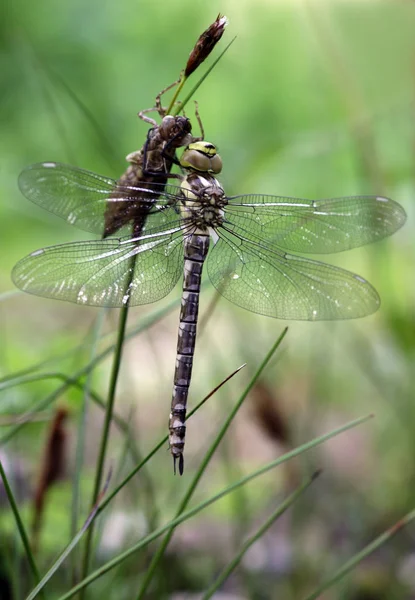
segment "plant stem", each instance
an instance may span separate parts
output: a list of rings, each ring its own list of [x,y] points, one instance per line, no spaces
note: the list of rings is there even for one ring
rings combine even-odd
[[[253,544],[261,538],[264,534],[283,513],[292,506],[292,505],[315,480],[320,472],[315,472],[312,476],[307,478],[298,488],[283,501],[253,535],[252,535],[242,544],[240,549],[237,553],[221,572],[203,596],[202,600],[209,600],[219,589],[225,581],[240,563],[243,557]]]
[[[4,486],[16,523],[18,531],[24,547],[31,572],[36,583],[40,582],[40,575],[32,552],[27,534],[14,496],[8,481],[8,479],[3,467],[1,460],[0,462],[0,476],[3,482]],[[44,593],[42,590],[42,598],[45,598]]]
[[[286,335],[288,328],[285,328],[266,356],[240,398],[231,411],[220,430],[214,439],[182,500],[176,513],[176,519],[184,512],[191,499],[204,472],[208,465],[220,442],[223,438],[244,400],[254,385]],[[174,527],[171,527],[155,552],[152,560],[145,574],[136,598],[136,600],[142,600],[145,595],[157,568],[160,564],[165,552],[174,532]]]
[[[91,511],[96,504],[100,493],[106,453],[109,439],[109,432],[112,419],[116,388],[121,364],[122,352],[129,309],[129,295],[127,301],[120,311],[119,326],[109,387],[105,418],[97,464],[94,487],[91,502]],[[88,573],[91,555],[91,550],[94,528],[94,523],[92,523],[87,532],[84,550],[82,569],[82,578],[86,577]],[[129,273],[125,288],[127,294],[133,280],[136,255],[131,257]],[[85,593],[85,588],[81,591],[80,600],[83,600]]]
[[[210,505],[252,480],[295,457],[328,440],[336,436],[373,418],[372,414],[347,423],[339,428],[312,440],[279,457],[229,486],[225,489],[190,509],[141,539],[137,544],[122,552],[111,560],[101,566],[84,580],[80,582],[70,590],[58,598],[58,600],[68,600],[76,595],[78,592],[137,552],[166,532],[179,525]],[[34,600],[34,596],[29,599]]]
[[[70,539],[74,538],[78,530],[78,526],[80,503],[80,482],[82,469],[84,462],[85,441],[88,403],[90,397],[92,378],[92,372],[89,372],[83,388],[83,398],[78,422],[77,433],[77,439],[75,465],[75,469],[72,481],[72,497]],[[96,354],[96,350],[100,335],[104,318],[105,311],[101,310],[94,327],[94,331],[91,345],[90,358],[91,362],[95,358]],[[77,567],[74,556],[71,559],[72,583],[75,583]]]
[[[171,114],[172,111],[176,101],[187,79],[184,74],[180,77],[180,81],[176,89],[171,101],[167,110],[167,114]],[[175,112],[174,112],[175,115],[179,113]],[[181,103],[179,106],[181,107]]]

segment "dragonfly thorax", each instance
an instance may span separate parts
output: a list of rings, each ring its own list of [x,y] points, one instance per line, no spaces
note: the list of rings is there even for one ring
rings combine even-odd
[[[212,143],[203,141],[198,141],[190,144],[186,147],[180,160],[180,165],[185,169],[198,172],[215,174],[219,174],[222,169],[222,159],[217,153],[217,149]]]
[[[183,211],[185,218],[197,227],[202,229],[212,227],[219,227],[223,222],[223,218],[224,214],[223,210],[227,202],[223,189],[217,179],[206,173],[202,175],[192,171],[183,181],[181,187],[184,196],[183,205]]]

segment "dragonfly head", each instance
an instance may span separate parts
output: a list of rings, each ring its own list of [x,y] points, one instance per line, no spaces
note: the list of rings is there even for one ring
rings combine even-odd
[[[159,133],[162,139],[174,148],[184,146],[192,141],[191,131],[192,127],[189,119],[182,116],[175,116],[167,115],[162,120],[159,127]]]
[[[203,141],[199,141],[189,144],[185,149],[180,160],[180,165],[185,169],[198,172],[213,174],[217,174],[221,172],[222,168],[222,162],[221,158],[217,153],[216,147],[211,143]]]

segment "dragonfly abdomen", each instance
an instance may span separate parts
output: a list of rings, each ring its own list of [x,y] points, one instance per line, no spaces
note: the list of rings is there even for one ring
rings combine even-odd
[[[201,280],[203,265],[209,249],[209,234],[201,232],[187,236],[184,241],[184,270],[183,289],[177,349],[177,353],[169,427],[169,442],[175,465],[179,459],[179,473],[182,474],[184,466],[183,456],[186,428],[185,424],[187,400],[191,378],[196,335]]]

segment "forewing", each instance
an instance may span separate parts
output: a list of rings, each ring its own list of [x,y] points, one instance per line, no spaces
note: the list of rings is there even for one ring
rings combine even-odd
[[[146,183],[146,187],[120,185],[115,180],[81,169],[69,165],[53,162],[46,162],[32,165],[24,169],[19,176],[19,187],[24,196],[36,204],[58,216],[75,226],[86,231],[103,235],[107,225],[106,216],[114,214],[119,225],[116,229],[118,235],[126,234],[127,230],[122,228],[123,224],[131,228],[132,215],[138,215],[141,206],[146,219],[150,209],[156,201],[161,205],[169,201],[163,193],[164,185],[156,183],[152,184]],[[169,197],[179,189],[171,185]]]
[[[18,182],[20,190],[26,198],[45,209],[62,218],[81,229],[102,235],[104,230],[104,215],[108,198],[116,187],[116,182],[110,178],[104,177],[82,169],[55,162],[46,162],[32,165],[27,167],[20,173]]]
[[[279,252],[237,237],[224,230],[219,230],[220,238],[211,252],[208,261],[208,273],[213,284],[222,295],[235,304],[256,313],[282,319],[309,320],[326,320],[356,318],[368,315],[377,310],[380,304],[380,299],[375,289],[365,280],[359,276],[339,268],[316,261]]]
[[[388,198],[377,196],[360,196],[337,198],[313,201],[285,197],[262,195],[244,195],[231,197],[226,210],[227,225],[232,231],[241,233],[245,237],[254,241],[279,246],[285,250],[306,253],[332,253],[346,250],[376,241],[392,234],[404,224],[406,217],[405,211],[399,204]]]
[[[183,266],[182,234],[180,228],[162,235],[143,236],[138,242],[127,238],[70,243],[46,248],[34,252],[23,259],[13,268],[12,277],[16,286],[26,292],[41,296],[92,306],[120,307],[126,304],[139,305],[154,302],[166,296],[172,289],[179,279]]]

